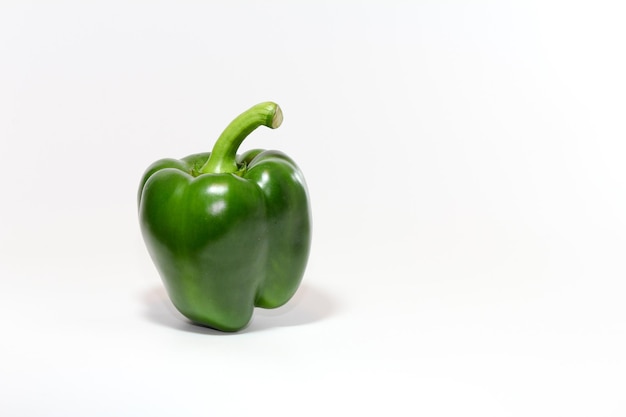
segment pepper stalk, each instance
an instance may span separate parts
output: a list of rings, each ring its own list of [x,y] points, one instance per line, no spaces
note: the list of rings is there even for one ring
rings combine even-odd
[[[256,105],[241,114],[237,117],[229,124],[218,138],[208,159],[204,165],[200,168],[199,172],[203,174],[212,173],[234,173],[238,172],[240,168],[237,163],[236,158],[236,154],[239,147],[245,138],[253,131],[261,125],[274,129],[281,125],[283,118],[282,110],[275,102],[265,102]]]

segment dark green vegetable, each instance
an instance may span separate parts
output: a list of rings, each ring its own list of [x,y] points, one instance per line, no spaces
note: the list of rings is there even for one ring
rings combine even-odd
[[[180,159],[164,159],[156,162],[148,168],[141,181],[138,198],[140,225],[145,242],[173,303],[180,312],[194,322],[224,331],[236,331],[245,327],[251,319],[254,307],[273,308],[283,305],[294,295],[302,279],[309,254],[311,234],[311,220],[307,189],[302,173],[290,158],[278,151],[251,150],[239,156],[235,154],[247,135],[261,125],[276,129],[282,122],[282,112],[276,103],[267,102],[256,105],[233,120],[218,139],[211,153],[196,154]]]

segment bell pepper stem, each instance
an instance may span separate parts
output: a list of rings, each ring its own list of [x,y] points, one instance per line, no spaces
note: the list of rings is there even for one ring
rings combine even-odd
[[[236,161],[236,154],[239,147],[245,138],[258,127],[262,125],[273,129],[280,126],[283,118],[281,109],[276,103],[270,102],[265,102],[256,105],[241,114],[230,123],[218,138],[208,159],[204,165],[200,168],[200,173],[236,173],[240,168]]]

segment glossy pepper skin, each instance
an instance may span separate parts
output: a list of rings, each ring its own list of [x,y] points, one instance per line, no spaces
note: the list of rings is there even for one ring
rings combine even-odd
[[[193,322],[224,331],[236,331],[245,327],[251,319],[254,307],[273,308],[283,305],[293,296],[300,284],[308,259],[311,237],[311,218],[307,188],[301,171],[290,158],[278,151],[253,150],[237,156],[236,151],[245,137],[261,124],[275,129],[282,122],[282,112],[275,103],[267,102],[255,106],[235,119],[218,139],[211,153],[200,153],[180,159],[164,159],[156,162],[147,169],[140,183],[138,198],[140,224],[145,243],[175,307]]]

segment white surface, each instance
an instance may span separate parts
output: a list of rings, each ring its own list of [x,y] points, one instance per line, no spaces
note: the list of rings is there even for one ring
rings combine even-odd
[[[160,2],[4,2],[0,7],[0,135],[2,202],[0,206],[0,414],[10,416],[391,415],[458,416],[626,416],[626,286],[625,49],[624,8],[620,2],[317,2]],[[173,311],[141,240],[136,217],[135,192],[142,171],[154,160],[209,150],[222,129],[239,112],[264,99],[279,102],[286,116],[280,130],[257,130],[241,148],[280,148],[298,161],[308,180],[314,213],[314,243],[302,289],[286,307],[273,311],[257,311],[250,327],[240,333],[226,335],[189,325]]]

